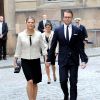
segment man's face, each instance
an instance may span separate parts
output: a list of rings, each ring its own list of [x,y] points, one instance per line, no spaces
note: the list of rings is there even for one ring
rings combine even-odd
[[[47,15],[43,15],[43,18],[44,20],[47,19]]]
[[[0,22],[3,22],[3,16],[0,16]]]
[[[79,20],[74,21],[77,23],[79,23]]]
[[[63,20],[66,25],[70,25],[68,24],[72,23],[72,21],[73,17],[71,13],[65,12],[64,11],[64,15]]]

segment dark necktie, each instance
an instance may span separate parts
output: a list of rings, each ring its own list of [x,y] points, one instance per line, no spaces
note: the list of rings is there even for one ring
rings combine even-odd
[[[66,33],[66,39],[69,43],[69,32],[68,27],[70,26],[67,26]]]
[[[33,35],[29,35],[30,45],[31,47],[32,43],[31,36]]]

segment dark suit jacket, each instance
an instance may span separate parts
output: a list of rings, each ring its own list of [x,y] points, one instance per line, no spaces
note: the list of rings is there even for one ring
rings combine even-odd
[[[39,22],[38,29],[41,33],[45,32],[43,31],[44,27],[43,20]],[[51,23],[51,21],[49,20],[47,20],[46,23],[48,22]]]
[[[59,47],[58,62],[59,66],[63,66],[67,64],[69,61],[69,59],[71,59],[73,64],[77,65],[78,67],[79,63],[79,55],[80,55],[82,62],[87,62],[88,59],[87,58],[86,54],[84,52],[83,45],[81,45],[83,42],[83,35],[82,35],[80,30],[76,26],[72,26],[72,35],[70,41],[71,42],[67,42],[66,38],[65,40],[64,29],[64,25],[60,26],[59,28],[55,29],[54,34],[52,41],[50,50],[48,54],[48,57],[47,62],[48,62],[52,61],[50,60],[53,59],[53,54],[54,54],[57,43],[58,41],[59,43]]]
[[[87,31],[85,27],[83,25],[79,25],[81,26],[79,27],[84,36],[84,39],[88,37]]]
[[[7,23],[3,22],[2,27],[2,31],[3,37],[2,38],[3,40],[7,39],[8,28]]]

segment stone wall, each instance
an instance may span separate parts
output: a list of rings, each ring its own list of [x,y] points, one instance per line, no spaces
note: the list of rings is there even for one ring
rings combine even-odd
[[[72,9],[74,13],[74,17],[78,17],[82,18],[82,19],[81,23],[86,26],[87,29],[96,30],[100,30],[100,16],[99,18],[100,10],[100,0],[67,0],[69,1],[63,0],[59,0],[56,2],[45,2],[46,0],[12,0],[4,0],[4,9],[5,19],[8,24],[9,28],[8,39],[8,45],[7,43],[8,52],[9,54],[13,54],[15,49],[16,41],[16,33],[18,33],[24,29],[25,27],[25,19],[29,16],[34,16],[34,17],[36,20],[36,28],[38,24],[38,22],[42,19],[42,15],[45,14],[47,14],[48,18],[49,19],[56,22],[56,21],[60,22],[62,17],[61,15],[64,9]],[[89,39],[91,40],[95,40],[95,46],[100,46],[100,32],[98,31],[97,31],[95,36],[94,37],[95,32],[89,33]],[[96,39],[95,37],[96,35]]]

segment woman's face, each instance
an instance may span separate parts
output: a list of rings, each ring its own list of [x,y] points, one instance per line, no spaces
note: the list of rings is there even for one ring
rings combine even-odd
[[[51,26],[50,25],[46,25],[45,28],[47,32],[50,32],[51,30]]]
[[[35,20],[34,20],[30,18],[30,20],[29,18],[26,22],[27,28],[29,30],[33,30],[35,27]]]

